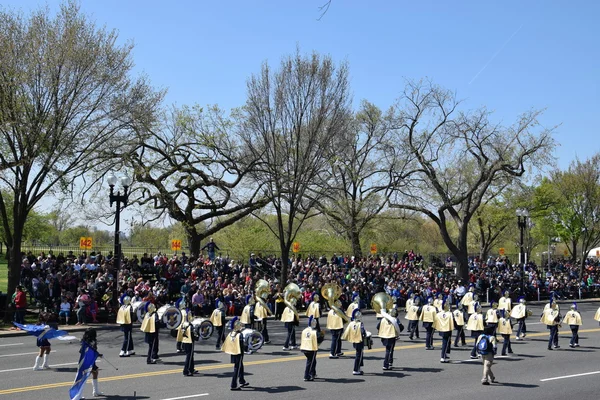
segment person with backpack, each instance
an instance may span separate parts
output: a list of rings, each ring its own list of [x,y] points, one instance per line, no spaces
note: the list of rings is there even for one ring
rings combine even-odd
[[[495,355],[497,351],[497,346],[495,337],[493,335],[494,327],[489,326],[485,328],[482,334],[477,338],[476,344],[477,352],[481,355],[483,363],[483,368],[482,385],[490,385],[490,383],[497,383],[495,376],[492,371],[492,367]]]

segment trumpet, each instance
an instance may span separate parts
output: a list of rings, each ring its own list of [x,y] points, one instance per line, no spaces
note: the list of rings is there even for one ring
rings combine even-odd
[[[335,303],[341,295],[341,288],[337,283],[331,282],[324,285],[321,290],[321,294],[324,299],[328,301],[329,307],[346,323],[350,320],[345,313],[337,306],[336,307]]]

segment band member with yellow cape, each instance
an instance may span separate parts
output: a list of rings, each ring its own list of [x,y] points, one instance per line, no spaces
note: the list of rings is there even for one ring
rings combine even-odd
[[[234,369],[230,386],[230,390],[235,391],[241,390],[241,388],[249,386],[249,383],[245,380],[244,373],[243,357],[245,352],[243,336],[241,332],[244,328],[238,317],[234,317],[230,322],[230,329],[233,329],[226,337],[223,343],[222,350],[225,353],[231,355],[231,363],[234,364]]]
[[[521,296],[518,300],[518,304],[513,308],[510,314],[511,317],[517,320],[518,326],[516,336],[516,341],[522,340],[526,335],[527,328],[525,321],[527,317],[531,315],[530,310],[527,310],[525,297]]]
[[[121,329],[124,336],[122,347],[119,356],[122,357],[128,357],[135,354],[132,336],[132,327],[134,316],[133,308],[131,305],[131,298],[124,293],[121,297],[120,302],[122,304],[117,313],[116,323],[121,325]]]
[[[226,322],[225,304],[217,298],[216,303],[216,309],[211,313],[210,321],[217,330],[217,336],[216,349],[221,349],[221,344],[224,340],[224,330]]]
[[[145,333],[145,341],[148,345],[147,364],[155,364],[160,359],[158,355],[159,347],[159,328],[162,323],[159,319],[156,312],[156,306],[148,301],[145,306],[146,312],[141,327],[141,331]]]
[[[306,358],[306,362],[304,374],[304,381],[312,381],[317,377],[316,370],[318,346],[318,332],[316,328],[316,319],[311,316],[308,319],[308,327],[303,330],[301,334],[301,342],[300,349],[304,354]]]
[[[426,350],[434,350],[433,343],[433,330],[434,332],[433,324],[437,313],[437,309],[433,305],[433,300],[432,296],[427,298],[428,304],[424,306],[421,312],[420,319],[423,323],[423,326],[426,330]]]
[[[453,317],[452,313],[450,311],[450,306],[449,302],[443,301],[441,305],[441,311],[437,313],[434,321],[433,328],[439,332],[442,337],[442,343],[441,356],[440,363],[449,363],[449,354],[451,350],[451,338],[452,332],[454,328]]]
[[[550,331],[548,342],[548,350],[551,350],[560,348],[558,341],[558,330],[560,326],[561,321],[561,317],[558,305],[551,295],[550,302],[546,306],[544,310],[540,319],[540,322],[546,325],[548,330]]]
[[[582,324],[582,320],[581,315],[577,309],[577,303],[573,303],[570,308],[570,310],[565,316],[562,323],[568,324],[571,330],[572,335],[569,346],[572,348],[579,347],[579,339],[578,332],[579,328]]]
[[[363,355],[365,339],[367,335],[364,325],[361,321],[362,315],[358,309],[355,309],[352,314],[351,321],[346,328],[342,336],[342,339],[352,343],[356,351],[354,364],[353,375],[363,375],[361,368],[363,365]]]
[[[484,319],[482,313],[481,305],[477,301],[473,305],[474,313],[470,316],[467,325],[467,329],[471,331],[471,337],[475,338],[474,344],[472,349],[470,359],[477,359],[477,340],[479,336],[483,334],[484,328]]]
[[[497,332],[500,333],[503,339],[502,355],[505,356],[513,353],[511,345],[511,341],[510,338],[512,334],[512,325],[507,311],[504,309],[500,311],[501,315],[498,323]]]

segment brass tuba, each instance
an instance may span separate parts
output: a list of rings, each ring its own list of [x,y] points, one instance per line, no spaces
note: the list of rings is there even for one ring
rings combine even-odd
[[[254,295],[256,301],[261,304],[261,306],[265,308],[269,316],[273,314],[272,313],[267,305],[265,301],[270,293],[270,285],[265,279],[261,279],[256,282],[255,289],[255,297]]]
[[[400,329],[397,318],[393,317],[386,312],[394,307],[394,301],[391,296],[384,292],[379,292],[373,296],[371,301],[371,305],[374,311],[390,322],[394,327],[395,331],[398,337],[400,334]]]
[[[295,306],[295,304],[302,296],[301,290],[297,284],[293,283],[289,283],[284,289],[284,304],[292,310],[298,320],[300,317]],[[293,304],[292,300],[295,300]]]
[[[342,293],[342,289],[336,282],[331,282],[324,285],[321,290],[321,294],[324,299],[328,301],[329,306],[338,316],[342,318],[344,322],[348,322],[350,320],[346,315],[340,308],[335,305],[335,302],[338,300]]]

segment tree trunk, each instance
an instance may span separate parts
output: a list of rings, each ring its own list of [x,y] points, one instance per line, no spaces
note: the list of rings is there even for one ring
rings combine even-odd
[[[188,248],[191,256],[195,256],[195,257],[199,256],[200,252],[201,238],[197,231],[195,226],[185,228],[188,244]]]
[[[7,305],[20,282],[21,268],[21,247],[23,227],[20,227],[15,224],[12,238],[13,240],[11,246],[7,245],[8,265],[8,285],[7,292],[8,296],[7,301]],[[11,322],[13,318],[13,313],[6,310],[4,318],[4,322]]]
[[[349,230],[348,235],[348,239],[350,240],[352,248],[353,254],[357,260],[363,259],[362,258],[362,252],[359,233],[356,230],[354,226],[353,228]]]
[[[283,243],[281,245],[281,255],[282,265],[280,278],[280,282],[282,290],[284,289],[287,284],[288,279],[289,259],[290,246]]]
[[[469,281],[469,275],[468,254],[466,249],[458,249],[460,251],[453,253],[457,260],[457,274],[458,278],[463,280],[463,284],[464,283],[468,285]]]

